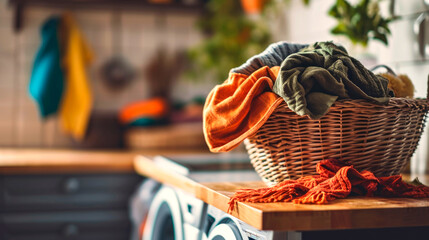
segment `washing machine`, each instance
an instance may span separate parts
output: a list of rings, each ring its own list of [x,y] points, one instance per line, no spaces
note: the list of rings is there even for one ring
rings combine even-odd
[[[143,230],[143,240],[233,240],[248,240],[271,239],[269,232],[260,231],[224,212],[212,206],[211,206],[178,188],[162,185],[156,193],[151,202]],[[158,156],[154,158],[154,161],[170,171],[174,171],[198,182],[223,181],[250,181],[261,180],[251,165],[247,155],[230,155],[225,155],[193,156],[194,160],[189,156],[183,159]],[[198,162],[198,166],[194,165]]]
[[[202,201],[195,198],[178,189],[175,189],[164,185],[159,190],[152,201],[148,214],[143,234],[143,240],[193,240],[204,239],[203,227],[204,227],[207,210],[207,204]]]
[[[206,236],[208,240],[265,240],[269,240],[273,239],[273,231],[262,231],[257,229],[234,217],[212,206],[208,206],[207,215],[207,221],[210,226]]]
[[[261,231],[218,209],[212,206],[208,205],[202,201],[178,189],[163,185],[159,190],[153,200],[148,213],[143,236],[143,240],[254,240],[271,239],[271,232]]]

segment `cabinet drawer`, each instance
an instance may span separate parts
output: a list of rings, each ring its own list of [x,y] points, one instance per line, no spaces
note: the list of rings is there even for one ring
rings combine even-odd
[[[127,211],[75,211],[71,212],[58,212],[36,213],[6,213],[0,214],[0,239],[9,240],[20,240],[29,239],[33,240],[74,239],[84,240],[109,239],[128,239],[131,227]]]
[[[0,176],[0,211],[25,211],[82,209],[122,208],[126,208],[128,203],[128,198],[141,180],[140,176],[133,174],[85,174],[39,175],[35,174],[33,175],[4,175]]]

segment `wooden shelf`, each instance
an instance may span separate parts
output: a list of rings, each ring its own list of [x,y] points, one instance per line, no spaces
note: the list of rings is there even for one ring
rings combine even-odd
[[[33,6],[44,7],[50,7],[63,8],[67,10],[72,9],[109,9],[122,10],[145,11],[165,12],[184,13],[186,14],[193,13],[199,14],[203,12],[204,6],[204,1],[200,0],[190,1],[188,4],[186,0],[178,1],[162,2],[156,3],[155,1],[141,0],[9,0],[10,5],[15,8],[14,25],[15,32],[18,32],[23,26],[24,8]]]
[[[155,156],[160,154],[173,155],[182,155],[204,153],[209,151],[203,151],[180,149],[165,149],[162,151],[150,149],[130,151],[92,150],[56,149],[38,149],[16,148],[0,148],[0,174],[23,174],[46,173],[55,173],[59,174],[66,173],[92,173],[97,172],[101,173],[110,172],[123,172],[130,173],[134,172],[133,162],[135,157],[142,154],[149,156]]]
[[[178,124],[154,127],[137,127],[129,129],[126,133],[125,136],[126,147],[133,149],[199,149],[208,151],[206,143],[204,139],[202,122],[197,122],[195,123],[190,123]]]

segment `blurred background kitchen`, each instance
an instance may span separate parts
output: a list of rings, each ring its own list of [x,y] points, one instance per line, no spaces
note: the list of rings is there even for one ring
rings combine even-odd
[[[170,0],[0,0],[0,239],[129,239],[130,233],[136,236],[141,233],[144,215],[153,194],[152,187],[138,188],[143,178],[135,172],[133,162],[137,154],[150,155],[208,153],[202,131],[202,111],[205,98],[212,88],[225,80],[230,69],[239,66],[252,56],[261,52],[271,43],[281,41],[300,43],[312,43],[318,41],[333,41],[344,45],[349,53],[370,68],[382,64],[388,66],[398,74],[407,74],[415,85],[415,97],[426,97],[429,68],[429,1],[419,0]],[[411,162],[410,169],[412,174],[428,172],[428,129],[426,129]],[[244,146],[234,151],[245,153]]]
[[[201,130],[201,110],[205,97],[213,86],[226,78],[229,69],[238,66],[251,56],[260,52],[270,43],[282,40],[299,43],[332,40],[346,46],[351,55],[359,59],[368,67],[383,64],[390,66],[395,72],[407,74],[416,86],[415,97],[425,97],[429,70],[429,26],[429,1],[413,0],[350,1],[352,7],[364,4],[364,13],[346,12],[344,16],[335,17],[332,9],[344,7],[344,1],[326,0],[274,0],[264,5],[258,1],[192,0],[129,0],[125,1],[103,0],[80,1],[72,0],[55,1],[47,0],[0,0],[0,146],[10,148],[125,149],[166,148],[193,148],[206,149]],[[93,60],[85,63],[88,97],[85,107],[90,110],[83,119],[84,134],[80,137],[63,126],[61,109],[45,117],[39,112],[40,104],[29,95],[29,86],[37,67],[36,56],[42,45],[41,29],[49,17],[62,15],[66,10],[70,15],[93,56]],[[341,27],[335,32],[334,28],[343,24],[341,20],[351,16],[353,22],[371,24],[381,17],[386,21],[379,32],[367,28],[341,34]],[[427,134],[424,134],[410,168],[416,172],[424,172],[427,168]],[[362,40],[359,31],[365,34]]]

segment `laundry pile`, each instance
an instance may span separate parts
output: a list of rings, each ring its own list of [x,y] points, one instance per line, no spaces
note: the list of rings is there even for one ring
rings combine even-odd
[[[310,46],[280,42],[271,45],[262,53],[251,58],[242,66],[232,69],[227,80],[222,84],[215,87],[209,94],[206,101],[203,114],[205,139],[212,152],[221,152],[228,151],[236,147],[245,139],[253,135],[266,121],[281,101],[285,101],[291,110],[302,116],[306,115],[312,119],[318,119],[327,113],[330,107],[338,99],[366,99],[378,104],[387,104],[393,93],[387,86],[389,81],[381,76],[373,73],[367,69],[357,60],[350,56],[344,48],[331,42],[318,42]]]
[[[376,103],[387,104],[389,100],[389,97],[393,97],[393,93],[388,87],[388,80],[381,76],[373,74],[370,70],[366,69],[359,61],[348,55],[345,49],[336,45],[331,42],[320,42],[301,50],[297,53],[291,55],[282,62],[281,71],[272,90],[282,97],[285,101],[290,109],[301,116],[307,115],[312,119],[318,119],[327,113],[332,104],[338,99],[366,99]]]

